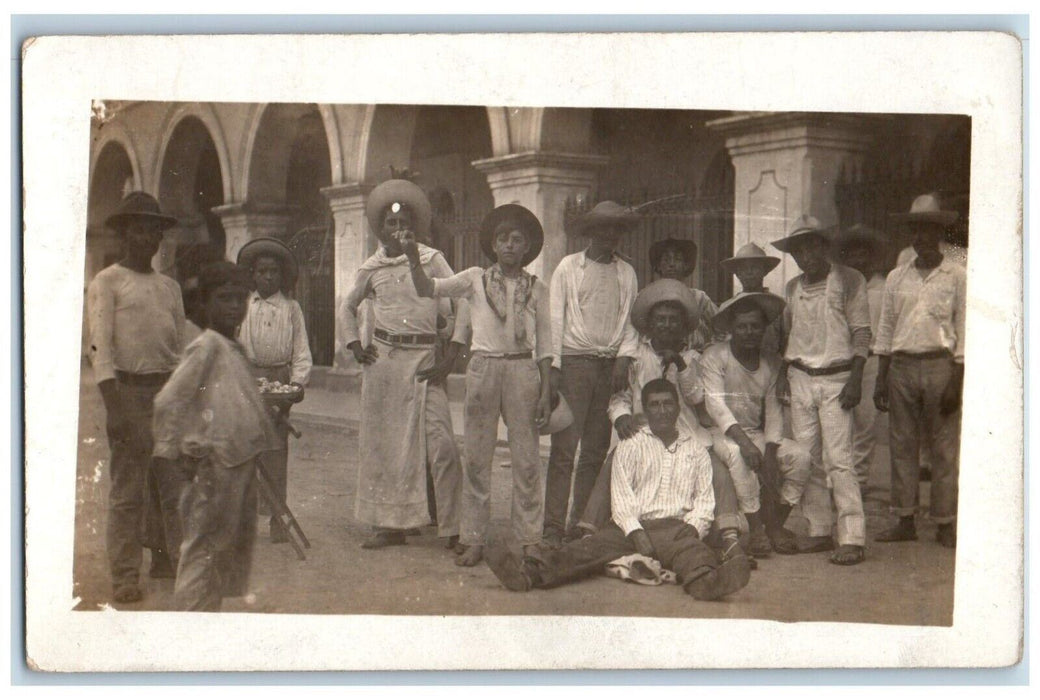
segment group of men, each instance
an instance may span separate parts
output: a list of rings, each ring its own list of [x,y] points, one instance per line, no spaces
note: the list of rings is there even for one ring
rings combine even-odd
[[[361,267],[337,314],[343,344],[362,368],[356,520],[372,528],[365,549],[402,545],[432,518],[459,566],[486,565],[509,590],[548,588],[606,571],[632,578],[647,570],[666,571],[695,599],[716,600],[741,589],[764,555],[827,552],[835,565],[855,565],[865,559],[866,527],[861,491],[871,459],[877,411],[889,413],[893,507],[900,521],[874,539],[883,542],[914,540],[921,455],[930,455],[932,475],[931,513],[942,545],[955,546],[959,405],[963,373],[965,269],[940,251],[944,230],[956,218],[931,195],[918,197],[903,218],[911,230],[913,253],[883,279],[880,235],[862,226],[841,230],[804,215],[774,247],[791,255],[801,271],[778,297],[762,285],[780,259],[749,243],[720,264],[739,279],[743,291],[719,305],[685,282],[696,267],[697,247],[691,240],[660,240],[649,252],[658,280],[639,290],[635,271],[617,249],[639,220],[639,213],[611,201],[601,202],[567,226],[567,234],[588,240],[587,248],[562,259],[547,283],[525,270],[541,251],[545,232],[534,213],[516,203],[498,207],[483,220],[478,235],[489,265],[453,273],[442,253],[428,245],[433,209],[419,186],[394,178],[372,190],[365,214],[381,246]],[[90,287],[94,366],[109,415],[113,486],[108,542],[116,600],[133,600],[141,554],[131,526],[148,510],[149,493],[171,513],[164,537],[142,540],[153,549],[153,575],[163,575],[163,557],[182,547],[177,586],[199,580],[197,557],[184,561],[205,519],[200,488],[235,488],[203,479],[196,463],[220,452],[212,440],[177,450],[170,438],[150,445],[151,405],[155,400],[157,437],[169,402],[155,396],[178,361],[184,317],[176,284],[150,270],[163,219],[140,245],[133,217],[109,221],[126,234],[128,258],[102,272]],[[267,238],[242,255],[254,287],[244,317],[231,333],[256,374],[304,386],[311,365],[300,307],[283,293],[296,275],[292,255]],[[510,453],[512,542],[489,539],[491,475],[500,417],[506,426]],[[285,497],[285,437],[265,427],[229,468],[257,459],[279,474],[280,497]],[[444,378],[469,348],[461,459],[454,438]],[[133,456],[119,439],[130,401],[136,402]],[[798,505],[809,524],[808,537],[798,537],[784,526]],[[552,436],[547,469],[539,456],[539,435]],[[224,512],[222,519],[233,530],[244,518]],[[196,533],[171,536],[175,520]],[[272,519],[272,540],[285,538]],[[172,413],[192,412],[183,399]],[[151,199],[148,216],[163,217]]]

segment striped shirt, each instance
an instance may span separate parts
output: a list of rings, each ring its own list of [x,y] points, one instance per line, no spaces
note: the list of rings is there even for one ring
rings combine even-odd
[[[615,452],[611,480],[612,516],[614,521],[627,535],[642,527],[640,521],[646,519],[675,518],[680,519],[696,528],[701,538],[705,537],[713,521],[715,502],[712,486],[712,465],[707,449],[688,432],[679,427],[679,437],[668,447],[647,427],[643,427],[633,438],[620,442]]]

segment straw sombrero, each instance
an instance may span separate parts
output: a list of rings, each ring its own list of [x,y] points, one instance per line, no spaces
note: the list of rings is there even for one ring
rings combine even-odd
[[[396,203],[408,208],[412,215],[416,234],[420,236],[429,234],[432,216],[432,208],[428,198],[421,188],[411,181],[400,179],[392,179],[384,182],[374,188],[367,198],[365,205],[366,217],[373,233],[378,236],[382,229],[382,219],[385,210]]]
[[[749,242],[738,249],[732,257],[724,259],[719,262],[719,266],[724,270],[730,273],[734,273],[737,268],[747,264],[755,263],[763,266],[766,273],[774,269],[782,261],[778,257],[767,255],[763,249],[755,244]]]
[[[299,270],[298,262],[289,248],[280,240],[268,237],[261,237],[249,241],[242,246],[237,257],[237,264],[249,270],[253,268],[256,258],[264,256],[273,256],[281,262],[283,271],[282,290],[289,291],[294,287],[298,278]]]
[[[734,314],[734,307],[738,307],[744,303],[753,303],[765,312],[767,326],[775,320],[783,311],[786,304],[783,298],[767,292],[749,292],[737,294],[722,304],[712,320],[713,328],[717,331],[728,334],[731,330],[732,319]]]
[[[566,228],[566,233],[570,235],[582,235],[589,229],[605,225],[622,225],[628,232],[640,218],[639,214],[630,208],[611,201],[604,201],[595,205],[591,210],[572,221]]]
[[[526,266],[538,256],[543,246],[544,234],[543,229],[535,214],[528,209],[518,204],[506,204],[495,208],[485,216],[481,223],[479,232],[481,248],[485,255],[493,262],[497,261],[493,239],[496,228],[502,223],[508,221],[515,222],[520,228],[529,243],[529,248],[522,261],[522,266]]]
[[[686,285],[679,281],[671,279],[663,279],[652,283],[639,292],[633,304],[631,312],[631,321],[635,329],[640,333],[646,335],[649,312],[655,305],[663,301],[674,301],[682,304],[686,310],[688,319],[691,323],[698,318],[699,311],[696,298],[690,289]]]

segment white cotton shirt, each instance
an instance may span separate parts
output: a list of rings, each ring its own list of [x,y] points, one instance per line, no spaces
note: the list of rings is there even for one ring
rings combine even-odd
[[[806,285],[803,273],[789,281],[785,289],[786,305],[784,312],[785,326],[789,329],[785,358],[789,361],[797,361],[811,368],[824,368],[849,361],[857,352],[853,345],[853,331],[858,328],[869,329],[871,324],[865,279],[857,270],[833,263],[830,271],[823,281]],[[866,357],[869,341],[862,348],[862,355]]]
[[[169,373],[177,366],[185,335],[185,317],[180,286],[172,278],[154,271],[140,273],[117,263],[102,270],[89,284],[87,294],[87,314],[91,340],[90,354],[97,383],[114,378],[116,371],[138,374]]]
[[[779,444],[783,427],[781,408],[776,392],[776,383],[779,372],[780,357],[765,353],[761,354],[758,368],[753,371],[748,369],[734,356],[729,342],[715,344],[707,349],[701,358],[701,374],[707,411],[721,433],[725,434],[730,427],[736,425],[749,434],[764,434],[767,442]]]
[[[879,322],[878,336],[874,344],[874,353],[888,356],[894,352],[918,353],[947,350],[953,355],[956,362],[964,362],[964,350],[966,295],[966,273],[964,267],[945,258],[936,268],[924,272],[915,267],[913,261],[894,269],[887,277]]]
[[[237,338],[250,362],[257,367],[266,368],[288,365],[290,369],[290,381],[303,386],[307,384],[313,364],[302,310],[298,302],[287,297],[279,291],[265,299],[254,291],[248,299],[247,314],[240,327]]]

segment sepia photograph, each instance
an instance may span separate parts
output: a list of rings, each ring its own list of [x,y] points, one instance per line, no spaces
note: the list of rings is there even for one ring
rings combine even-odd
[[[841,629],[954,631],[976,550],[959,554],[958,541],[996,538],[978,520],[979,441],[968,417],[965,381],[987,361],[985,337],[971,311],[994,269],[976,253],[1002,236],[1018,249],[1014,280],[1021,294],[1021,239],[980,225],[979,187],[993,189],[979,168],[979,115],[970,109],[754,108],[723,93],[681,104],[509,101],[475,90],[467,100],[394,99],[365,101],[165,99],[114,89],[92,93],[74,115],[82,186],[77,266],[64,262],[63,276],[77,282],[78,354],[62,376],[75,377],[75,462],[50,473],[75,480],[67,578],[47,584],[66,590],[76,629],[136,613],[173,613],[182,637],[196,624],[256,624],[277,620],[407,620],[419,630],[439,619],[469,626],[520,617],[549,635],[554,620],[641,624],[839,623]],[[1021,464],[1007,463],[1019,493],[984,508],[1014,504],[1019,554],[999,576],[1021,595]],[[490,667],[541,667],[503,650]],[[659,659],[660,667],[699,665],[683,654]]]

